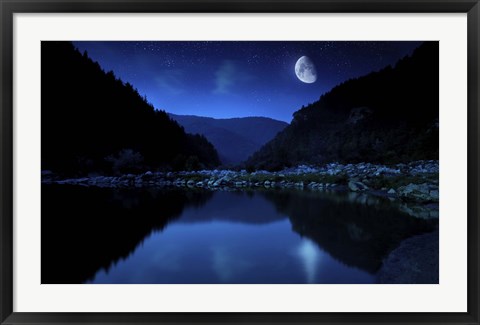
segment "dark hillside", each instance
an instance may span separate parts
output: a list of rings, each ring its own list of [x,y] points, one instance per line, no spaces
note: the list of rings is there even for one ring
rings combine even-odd
[[[354,162],[396,163],[422,159],[438,159],[439,141],[438,125],[439,107],[439,61],[438,42],[425,42],[409,57],[402,58],[394,67],[389,66],[380,71],[355,79],[349,80],[335,87],[329,92],[320,97],[318,101],[295,112],[292,123],[251,157],[246,164],[253,168],[276,169],[301,163],[322,163],[331,161]]]
[[[168,168],[187,169],[216,166],[219,162],[218,156],[214,148],[203,136],[186,134],[184,130],[163,111],[158,111],[128,83],[124,83],[111,72],[105,73],[97,62],[93,62],[86,53],[82,54],[77,51],[70,42],[42,42],[41,74],[42,96],[41,102],[42,116],[42,169],[47,169],[65,175],[82,175],[90,173],[113,173],[136,172],[148,169]]]

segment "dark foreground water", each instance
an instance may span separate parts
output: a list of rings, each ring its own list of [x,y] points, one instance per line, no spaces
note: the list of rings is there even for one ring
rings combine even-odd
[[[42,283],[241,283],[334,283],[338,284],[357,283],[374,283],[383,259],[404,239],[436,228],[437,220],[421,220],[400,212],[396,206],[386,201],[354,193],[322,193],[303,191],[269,191],[214,192],[199,190],[110,189],[69,186],[42,185]]]

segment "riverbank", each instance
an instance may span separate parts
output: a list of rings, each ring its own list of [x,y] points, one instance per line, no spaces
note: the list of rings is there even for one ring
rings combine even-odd
[[[253,172],[229,170],[212,170],[169,172],[154,172],[148,171],[141,174],[128,174],[120,176],[94,176],[78,178],[61,179],[48,171],[42,171],[42,184],[64,184],[113,188],[132,187],[170,187],[203,188],[214,190],[221,190],[251,188],[264,188],[268,189],[283,188],[292,188],[300,190],[323,191],[331,191],[340,190],[369,194],[423,204],[437,204],[439,199],[438,171],[439,167],[438,161],[429,161],[417,161],[406,164],[400,164],[389,166],[368,163],[348,164],[331,163],[323,166],[312,166],[302,165],[276,172],[272,172],[260,170]]]

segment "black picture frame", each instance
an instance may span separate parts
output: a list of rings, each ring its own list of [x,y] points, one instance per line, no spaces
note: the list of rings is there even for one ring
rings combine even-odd
[[[0,324],[89,323],[93,324],[108,323],[136,324],[145,323],[174,324],[202,323],[207,324],[239,323],[264,324],[278,323],[287,324],[318,323],[331,324],[368,323],[422,324],[450,323],[455,324],[479,324],[479,225],[478,221],[479,213],[479,122],[479,71],[479,29],[480,4],[478,0],[319,0],[230,0],[176,0],[121,0],[117,1],[105,0],[34,0],[26,1],[0,0],[1,24],[1,57],[0,61],[1,83],[0,91],[1,105],[1,146],[0,175],[1,193],[0,197],[1,215],[0,286]],[[107,13],[105,12],[122,13],[157,12],[170,13],[178,12],[189,13],[207,12],[216,13],[244,13],[265,12],[288,13],[314,12],[333,13],[346,12],[361,13],[365,12],[374,13],[468,13],[468,19],[468,286],[468,311],[464,313],[19,313],[13,312],[13,276],[13,168],[13,17],[15,13]]]

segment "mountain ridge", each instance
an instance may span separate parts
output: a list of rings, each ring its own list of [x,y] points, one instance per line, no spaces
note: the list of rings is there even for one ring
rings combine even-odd
[[[169,116],[183,126],[186,132],[202,134],[214,145],[218,152],[220,158],[224,164],[236,165],[245,160],[263,145],[274,137],[279,132],[289,124],[285,122],[266,117],[260,117],[256,116],[248,117],[222,118],[220,119],[195,115],[180,115],[169,113]]]

